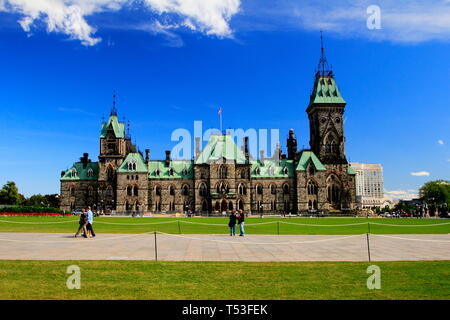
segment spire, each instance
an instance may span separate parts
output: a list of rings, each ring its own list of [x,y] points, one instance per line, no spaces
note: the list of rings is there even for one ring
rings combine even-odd
[[[116,92],[114,89],[113,94],[113,103],[110,116],[117,116],[116,101]]]
[[[328,65],[327,59],[325,53],[323,42],[323,32],[321,29],[321,36],[320,34],[321,44],[321,56],[319,62],[318,69],[316,75],[316,77],[321,76],[332,76],[332,70],[331,66]]]

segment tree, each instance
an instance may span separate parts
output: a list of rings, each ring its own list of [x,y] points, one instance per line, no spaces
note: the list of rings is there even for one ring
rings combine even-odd
[[[45,195],[45,197],[47,201],[49,207],[55,208],[59,208],[60,206],[60,198],[58,194],[52,194],[48,195]]]
[[[6,183],[0,191],[0,204],[15,205],[21,204],[23,198],[24,197],[19,194],[18,189],[14,181],[7,181]]]
[[[437,180],[435,181],[431,181],[424,184],[420,189],[420,197],[430,206],[436,211],[438,207],[444,207],[448,208],[450,205],[450,182],[443,180]]]
[[[27,201],[26,204],[29,206],[44,207],[48,206],[48,202],[45,196],[44,196],[40,194],[39,194],[31,196]]]

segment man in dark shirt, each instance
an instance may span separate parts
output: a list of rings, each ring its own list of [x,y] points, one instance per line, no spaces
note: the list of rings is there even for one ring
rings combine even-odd
[[[85,236],[87,233],[86,227],[88,220],[88,218],[84,209],[81,210],[81,211],[79,223],[79,227],[74,237],[76,238],[79,234],[81,230],[83,230]]]
[[[234,211],[233,210],[229,218],[229,224],[228,224],[230,228],[230,236],[235,236],[236,234],[236,223],[237,217]]]

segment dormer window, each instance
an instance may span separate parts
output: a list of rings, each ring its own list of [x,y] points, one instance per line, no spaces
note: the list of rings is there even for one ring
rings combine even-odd
[[[274,175],[274,168],[272,167],[271,168],[270,167],[268,171],[270,175]]]
[[[255,172],[256,172],[257,175],[260,175],[261,171],[260,168],[257,168]]]
[[[78,174],[76,170],[77,169],[72,169],[71,172],[71,177],[74,178],[78,176]]]
[[[160,171],[158,168],[155,172],[156,177],[157,176],[160,176]]]
[[[289,171],[287,167],[286,166],[283,170],[283,174],[288,175]]]
[[[169,173],[170,176],[173,176],[174,175],[174,171],[173,168],[170,168]]]
[[[93,177],[94,176],[94,172],[92,168],[90,168],[87,173],[88,178],[89,177]]]
[[[188,171],[185,167],[183,170],[183,175],[186,176],[188,175]]]
[[[137,166],[136,161],[137,160],[133,159],[129,161],[128,164],[128,170],[131,171],[135,171],[137,170]]]

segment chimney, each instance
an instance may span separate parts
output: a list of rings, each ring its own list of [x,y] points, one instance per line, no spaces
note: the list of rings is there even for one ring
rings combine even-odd
[[[171,162],[170,156],[171,152],[170,150],[166,150],[165,153],[166,153],[165,166],[168,167],[170,166],[170,160]]]
[[[249,139],[248,137],[244,137],[243,140],[243,150],[245,157],[248,162],[249,159],[249,150],[248,143]]]
[[[150,159],[150,149],[146,149],[145,152],[146,155],[145,160],[146,164],[148,164]]]
[[[65,174],[65,171],[61,171],[61,176],[62,178]]]
[[[196,137],[195,140],[195,160],[197,160],[200,154],[200,139],[201,139],[200,137]]]
[[[81,161],[83,165],[83,168],[86,168],[87,166],[88,161],[89,163],[88,154],[89,153],[84,153],[82,158],[80,158]]]
[[[297,139],[295,138],[295,134],[293,129],[290,129],[289,132],[289,137],[287,140],[288,158],[288,159],[293,160],[295,160],[297,153]]]
[[[260,150],[260,162],[263,167],[264,165],[264,150]]]

